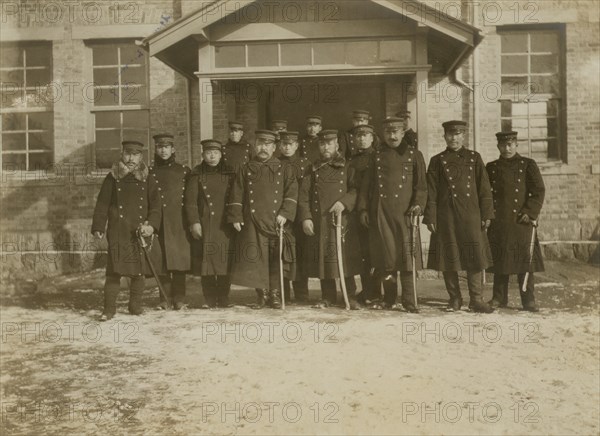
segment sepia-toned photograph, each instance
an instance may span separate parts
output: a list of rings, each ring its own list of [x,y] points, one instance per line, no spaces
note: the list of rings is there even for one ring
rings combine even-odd
[[[600,435],[600,2],[589,0],[0,0],[0,435]]]

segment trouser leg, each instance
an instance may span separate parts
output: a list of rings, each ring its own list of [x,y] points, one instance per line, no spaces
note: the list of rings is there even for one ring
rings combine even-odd
[[[115,315],[116,311],[116,303],[119,291],[120,291],[120,280],[121,276],[112,274],[106,276],[104,288],[104,314],[111,316],[111,317]]]
[[[443,276],[447,292],[448,292],[451,301],[458,301],[462,302],[462,298],[458,276],[458,272],[454,271],[444,271]]]
[[[493,295],[492,300],[500,306],[505,307],[508,302],[508,296],[509,274],[494,274],[493,287]]]
[[[170,272],[165,275],[160,275],[159,278],[161,284],[165,294],[166,294],[167,300],[161,291],[159,291],[159,295],[160,303],[165,309],[172,305],[172,282]]]
[[[216,278],[217,302],[217,305],[221,307],[229,307],[230,305],[229,298],[229,294],[231,285],[229,275],[217,275]]]
[[[467,278],[469,294],[470,298],[470,302],[477,301],[483,301],[483,297],[482,274],[482,270],[471,270],[467,272]]]
[[[130,290],[129,308],[129,312],[133,315],[139,315],[143,313],[142,302],[143,293],[145,286],[145,279],[143,275],[131,277]]]
[[[518,278],[519,288],[521,299],[524,308],[531,305],[535,305],[535,301],[534,286],[535,282],[533,273],[529,273],[528,279],[526,287],[526,292],[522,292],[523,285],[525,277],[525,273],[521,273],[523,274],[518,274]]]
[[[321,279],[320,281],[321,285],[322,299],[327,301],[332,304],[335,304],[337,295],[337,291],[335,279]]]
[[[180,304],[184,302],[186,293],[186,276],[185,272],[181,271],[173,271],[171,279],[171,291],[174,304]]]
[[[291,283],[289,280],[285,279],[284,280],[284,291],[285,299],[286,301],[290,301],[291,289]]]
[[[305,302],[309,300],[308,282],[308,278],[301,278],[292,282],[293,286],[294,294],[295,299],[300,302]]]
[[[402,294],[401,298],[403,306],[407,306],[410,305],[415,306],[416,302],[414,296],[414,285],[413,280],[412,271],[400,271],[400,281],[402,289]]]
[[[383,301],[386,305],[390,306],[396,303],[398,294],[397,283],[395,280],[383,280],[383,286],[384,292]]]
[[[208,307],[212,308],[216,307],[217,303],[217,276],[212,275],[210,276],[202,276],[201,281],[202,289],[205,303]]]
[[[356,282],[354,277],[350,277],[345,277],[345,280],[344,278],[347,293],[349,299],[353,299],[355,296],[357,287],[356,286]]]

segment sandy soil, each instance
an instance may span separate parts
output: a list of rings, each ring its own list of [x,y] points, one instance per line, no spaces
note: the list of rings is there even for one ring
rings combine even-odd
[[[513,286],[510,307],[488,316],[464,311],[450,315],[441,310],[445,297],[441,280],[420,280],[422,313],[365,310],[349,312],[336,308],[321,310],[291,305],[285,312],[268,309],[256,311],[240,306],[231,309],[210,311],[195,309],[201,302],[198,280],[189,279],[189,310],[182,312],[149,312],[137,318],[126,314],[126,292],[122,292],[118,316],[109,323],[97,324],[94,317],[100,314],[102,275],[100,271],[41,282],[29,294],[4,292],[2,301],[1,382],[2,434],[140,434],[596,434],[600,431],[598,269],[579,264],[555,264],[541,280],[538,287],[542,313],[534,314],[518,311],[518,294]],[[252,300],[251,291],[235,290],[232,300],[241,304]],[[156,291],[148,290],[147,306],[157,301]]]

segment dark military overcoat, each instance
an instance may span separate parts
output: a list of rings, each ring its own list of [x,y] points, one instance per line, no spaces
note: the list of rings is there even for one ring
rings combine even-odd
[[[291,226],[296,216],[298,193],[298,186],[296,178],[289,168],[276,158],[272,158],[266,162],[260,162],[255,158],[248,163],[242,166],[236,174],[227,206],[227,222],[231,224],[239,222],[244,224],[241,231],[236,235],[235,253],[232,265],[231,283],[256,288],[269,288],[269,240],[278,239],[276,218],[279,214],[289,220],[286,226],[286,245],[284,256],[284,276],[290,280],[290,265],[294,262],[293,242],[288,239],[292,233]]]
[[[319,140],[318,136],[312,137],[306,136],[300,140],[299,146],[298,153],[301,157],[305,158],[311,163],[313,163],[320,158]]]
[[[189,167],[177,163],[172,157],[165,162],[155,161],[155,165],[149,170],[149,179],[154,185],[158,191],[159,199],[159,205],[161,209],[161,223],[158,240],[161,246],[163,269],[169,271],[188,271],[190,267],[190,246],[187,220],[184,215],[184,200],[186,181],[190,171]]]
[[[404,136],[402,140],[402,143],[406,144],[407,146],[412,147],[416,149],[418,149],[418,137],[416,132],[411,128],[409,128],[406,132],[405,130]]]
[[[342,216],[342,223],[344,236],[343,245],[344,265],[346,278],[360,273],[361,260],[357,232],[349,229],[349,216],[355,207],[357,192],[354,180],[354,169],[350,168],[343,156],[339,154],[329,162],[323,162],[319,160],[313,164],[311,170],[302,181],[299,198],[299,217],[300,223],[308,219],[313,220],[315,236],[306,236],[302,250],[303,270],[307,272],[308,276],[323,279],[339,278],[337,259],[336,230],[333,217],[329,210],[338,200],[346,206]]]
[[[106,233],[108,244],[108,260],[106,274],[117,274],[127,276],[150,275],[151,271],[137,238],[136,231],[140,225],[146,221],[156,230],[160,228],[161,216],[159,204],[160,199],[155,184],[148,179],[148,167],[143,163],[133,172],[129,172],[123,163],[117,161],[103,181],[94,211],[91,231]],[[159,243],[153,243],[151,251],[160,258],[160,247]]]
[[[491,246],[494,264],[490,271],[496,273],[507,274],[544,271],[544,266],[539,242],[536,236],[534,243],[533,262],[530,262],[530,247],[532,235],[532,225],[517,223],[522,214],[526,214],[533,219],[537,220],[543,204],[545,193],[545,186],[538,167],[534,160],[516,154],[513,158],[507,159],[501,158],[488,164],[487,169],[492,188],[495,217],[488,231],[488,236]]]
[[[228,168],[234,172],[237,172],[242,166],[250,161],[252,157],[252,145],[243,138],[237,143],[235,143],[230,140],[225,143],[221,148],[222,158],[221,158],[224,168]]]
[[[347,159],[349,159],[354,155],[358,153],[358,148],[355,142],[356,140],[356,135],[354,132],[354,127],[344,132],[339,136],[338,140],[340,153]],[[374,149],[378,149],[381,142],[379,136],[374,131],[373,136],[373,142],[372,146]]]
[[[440,271],[479,271],[492,265],[491,251],[486,233],[480,222],[494,218],[490,183],[481,157],[478,152],[462,148],[457,151],[447,149],[432,158],[427,172],[428,196],[423,223],[434,224],[438,230],[431,237],[428,261],[428,268]]]
[[[372,265],[379,270],[388,271],[412,271],[412,246],[410,217],[406,215],[412,206],[420,206],[424,211],[427,198],[427,186],[425,162],[421,152],[401,144],[396,150],[384,144],[372,156],[367,173],[361,184],[357,209],[367,211],[369,216],[369,243]],[[415,232],[415,254],[417,271],[422,269],[421,243],[419,233]]]
[[[192,264],[192,272],[196,275],[210,276],[219,275],[228,275],[230,271],[235,230],[226,222],[225,209],[227,200],[229,197],[234,176],[233,172],[224,168],[222,161],[217,166],[213,167],[203,163],[195,167],[192,171],[186,187],[185,200],[185,210],[187,219],[190,225],[200,223],[202,228],[202,240],[192,240],[193,253]]]

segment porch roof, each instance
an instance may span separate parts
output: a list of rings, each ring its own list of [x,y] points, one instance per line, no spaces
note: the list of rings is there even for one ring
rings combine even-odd
[[[143,39],[141,44],[149,53],[187,77],[194,78],[198,67],[199,46],[212,41],[207,28],[215,23],[253,3],[259,2],[262,0],[215,0],[210,2],[204,2],[202,7],[184,16]],[[398,16],[416,23],[417,27],[427,29],[427,60],[434,70],[448,75],[459,67],[483,39],[480,29],[446,14],[419,1],[387,0],[368,0],[374,4],[379,5]]]

